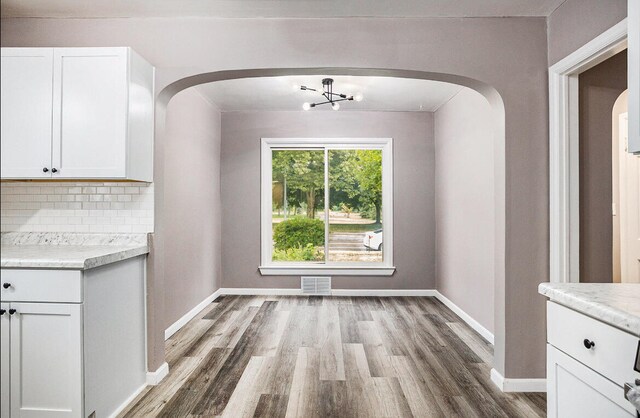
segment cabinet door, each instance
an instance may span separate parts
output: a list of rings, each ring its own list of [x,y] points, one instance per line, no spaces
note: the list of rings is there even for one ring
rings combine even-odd
[[[0,418],[10,418],[10,335],[9,304],[0,304],[0,331]]]
[[[46,178],[51,177],[52,117],[52,96],[53,48],[1,48],[1,84],[0,95],[1,119],[0,123],[1,135],[0,165],[2,178]]]
[[[547,349],[547,417],[552,418],[635,418],[635,408],[624,398],[624,389],[561,351],[548,344]]]
[[[126,178],[126,154],[128,101],[128,89],[127,62],[128,52],[126,48],[55,48],[54,53],[54,101],[53,166],[56,170],[52,178]]]
[[[11,405],[12,417],[32,418],[41,417],[69,418],[82,416],[82,341],[81,304],[29,303],[12,303],[10,307],[16,311],[11,317],[10,357],[11,365]]]

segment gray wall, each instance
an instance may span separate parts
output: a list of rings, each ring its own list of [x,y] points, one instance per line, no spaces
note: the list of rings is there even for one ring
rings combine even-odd
[[[494,269],[495,245],[494,160],[493,156],[494,136],[490,106],[484,97],[471,89],[464,89],[435,112],[434,122],[436,161],[436,268],[437,288],[440,292],[490,331],[494,333]]]
[[[221,222],[220,175],[221,115],[217,108],[204,99],[195,88],[190,88],[176,95],[169,103],[167,110],[167,138],[165,160],[165,195],[166,231],[169,237],[165,244],[165,285],[163,325],[165,329],[221,287]]]
[[[548,17],[548,58],[550,66],[554,64],[622,20],[627,17],[627,0],[566,0]]]
[[[491,98],[493,116],[498,132],[496,146],[496,210],[502,220],[496,226],[496,341],[494,367],[507,378],[540,377],[545,375],[544,299],[537,294],[538,283],[548,280],[548,190],[547,27],[545,18],[343,19],[229,19],[183,18],[133,19],[3,19],[0,26],[1,46],[130,46],[156,66],[156,86],[159,93],[165,86],[189,76],[225,70],[284,68],[375,68],[432,73],[436,76],[451,75],[462,84],[479,88]],[[149,368],[154,371],[163,361],[163,302],[165,290],[163,244],[172,238],[164,230],[169,219],[164,210],[164,107],[162,103],[156,108],[157,129],[155,147],[156,229],[149,284]],[[190,86],[194,79],[187,79],[183,85]]]
[[[391,277],[332,277],[332,287],[342,289],[435,289],[435,267],[434,162],[433,113],[424,112],[358,112],[342,110],[338,112],[330,111],[231,112],[222,114],[222,169],[221,180],[223,207],[223,238],[222,243],[223,287],[258,288],[300,288],[300,276],[261,276],[257,269],[260,263],[260,137],[277,138],[298,137],[305,138],[366,137],[393,138],[394,174],[394,261],[398,271]]]
[[[579,150],[580,249],[579,253],[580,265],[580,281],[590,283],[611,283],[613,279],[613,232],[612,205],[613,200],[612,177],[612,114],[614,104],[620,95],[627,87],[627,55],[626,50],[579,75]]]

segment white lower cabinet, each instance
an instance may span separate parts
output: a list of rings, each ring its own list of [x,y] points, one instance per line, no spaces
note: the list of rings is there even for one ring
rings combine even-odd
[[[80,417],[82,406],[82,304],[30,303],[10,303],[4,316],[8,317],[9,339],[9,360],[10,416],[27,418],[46,417]]]
[[[0,418],[56,418],[111,417],[118,413],[126,403],[146,385],[144,255],[90,270],[46,270],[0,269],[0,292],[1,308],[0,323],[1,395]]]
[[[638,338],[633,335],[556,303],[547,301],[547,417],[552,418],[636,418],[635,408],[624,397],[624,383],[640,378],[640,374],[632,369],[638,345]]]
[[[559,350],[548,344],[547,353],[547,379],[548,389],[547,398],[549,418],[587,418],[591,417],[596,418],[606,417],[611,418],[635,417],[635,410],[631,404],[625,400],[622,388]]]
[[[10,416],[10,368],[10,351],[11,347],[10,342],[10,321],[8,312],[10,308],[8,303],[0,303],[0,417],[4,418]]]

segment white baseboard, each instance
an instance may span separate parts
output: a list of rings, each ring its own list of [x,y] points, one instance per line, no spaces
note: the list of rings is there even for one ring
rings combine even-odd
[[[484,327],[478,322],[469,315],[463,310],[439,292],[437,291],[433,291],[437,294],[433,295],[440,301],[448,308],[455,313],[465,322],[491,344],[494,345],[494,334]]]
[[[379,297],[408,296],[435,296],[436,291],[429,289],[401,290],[389,289],[332,289],[332,296],[375,296]]]
[[[267,296],[273,296],[280,295],[293,296],[302,295],[301,289],[295,288],[221,288],[220,290],[222,295],[234,295]]]
[[[164,362],[156,371],[152,372],[147,372],[146,381],[147,385],[152,385],[154,386],[158,384],[168,375],[169,371],[169,366],[167,362]]]
[[[209,304],[219,296],[224,293],[220,292],[224,289],[218,289],[218,290],[206,298],[183,316],[171,325],[165,330],[165,340],[169,339],[170,337],[178,331],[192,319]]]
[[[428,289],[406,290],[382,289],[332,289],[331,296],[375,296],[379,297],[400,296],[436,296],[436,291]],[[299,296],[303,295],[301,289],[293,288],[221,288],[221,295],[245,295],[268,296]]]
[[[139,394],[147,387],[147,382],[140,387],[129,397],[114,411],[109,415],[109,418],[114,418],[118,416]]]
[[[505,378],[495,369],[491,369],[491,381],[503,392],[547,392],[546,383],[546,379],[542,378]]]

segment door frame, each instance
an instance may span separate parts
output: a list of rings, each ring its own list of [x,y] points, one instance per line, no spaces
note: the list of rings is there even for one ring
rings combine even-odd
[[[628,27],[626,18],[549,68],[549,161],[550,271],[550,282],[579,282],[579,116],[578,75],[627,48]]]

